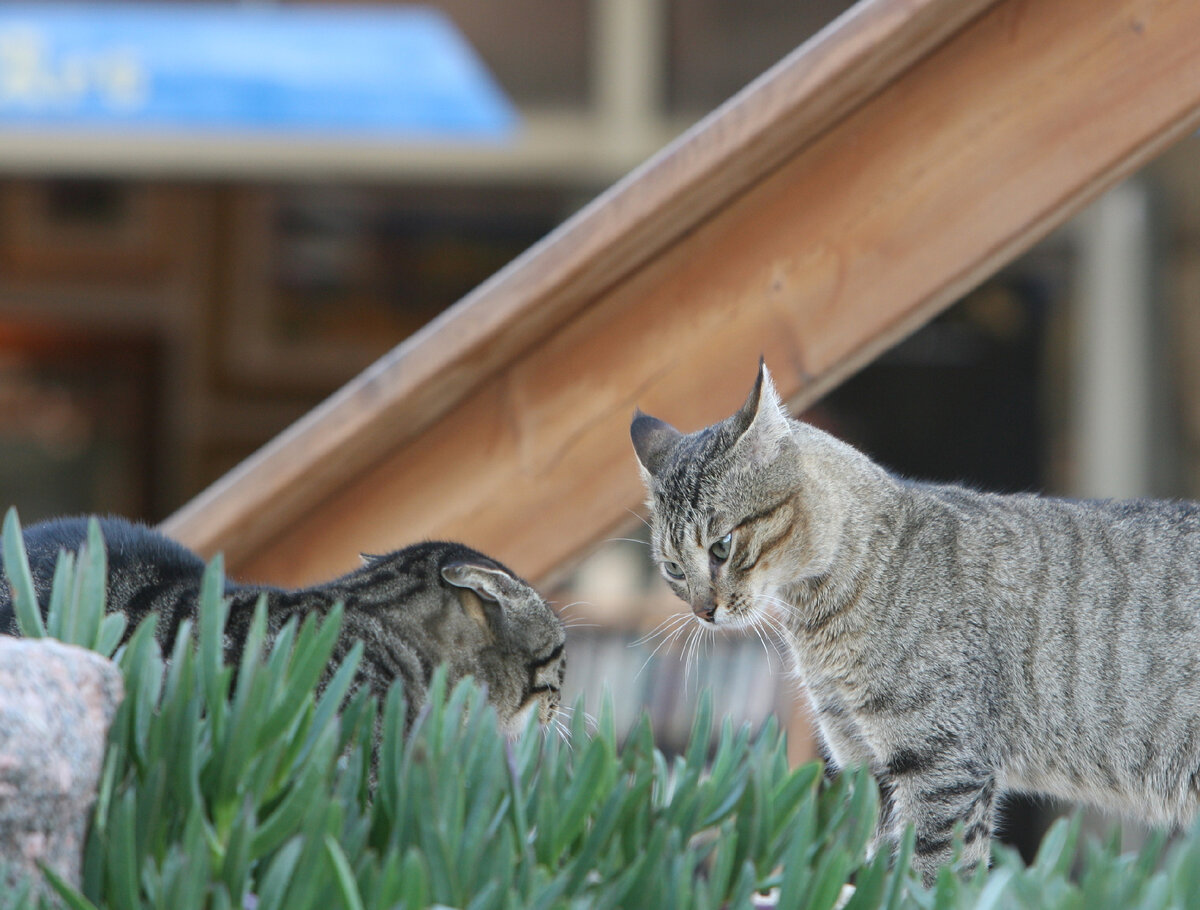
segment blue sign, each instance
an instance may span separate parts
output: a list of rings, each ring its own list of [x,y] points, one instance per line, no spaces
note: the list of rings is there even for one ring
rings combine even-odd
[[[179,131],[383,135],[399,138],[454,140],[503,138],[516,125],[514,110],[455,27],[439,12],[423,7],[386,8],[163,3],[1,3],[0,8],[0,127],[12,126]]]

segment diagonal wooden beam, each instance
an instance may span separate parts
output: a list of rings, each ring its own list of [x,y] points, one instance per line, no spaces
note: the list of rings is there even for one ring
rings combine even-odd
[[[873,0],[864,2],[701,125],[168,520],[164,530],[206,552],[223,548],[233,572],[293,584],[345,570],[362,551],[431,536],[459,537],[538,579],[625,521],[642,496],[626,433],[635,403],[690,430],[727,413],[740,402],[760,352],[765,354],[783,391],[802,406],[921,323],[1200,120],[1200,5],[1188,0],[1006,0],[994,2]]]

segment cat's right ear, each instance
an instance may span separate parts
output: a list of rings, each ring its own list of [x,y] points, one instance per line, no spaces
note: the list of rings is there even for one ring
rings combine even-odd
[[[644,413],[640,409],[635,412],[630,429],[631,438],[639,462],[644,470],[650,475],[656,475],[661,468],[665,455],[683,434],[665,422]]]
[[[515,598],[514,588],[518,585],[514,579],[502,570],[492,566],[466,561],[458,561],[442,566],[440,573],[445,581],[452,586],[465,612],[483,628],[490,631],[491,627],[488,617],[489,603],[494,611],[498,604],[511,603]]]

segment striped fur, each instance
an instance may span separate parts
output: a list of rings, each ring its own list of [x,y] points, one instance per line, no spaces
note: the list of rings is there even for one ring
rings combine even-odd
[[[506,731],[519,732],[530,710],[549,723],[558,709],[565,666],[563,627],[551,609],[534,589],[496,561],[458,543],[425,542],[382,556],[365,557],[363,567],[329,582],[296,591],[227,581],[225,591],[231,603],[225,639],[226,659],[235,661],[241,651],[258,597],[267,595],[269,637],[273,638],[290,618],[325,613],[339,600],[345,607],[342,631],[327,678],[358,639],[365,643],[356,686],[367,686],[382,699],[393,680],[402,679],[411,717],[424,700],[435,666],[446,664],[451,685],[469,674],[484,683]],[[203,562],[195,553],[147,527],[114,517],[100,520],[108,556],[107,609],[128,616],[127,636],[147,614],[158,613],[156,636],[165,653],[172,648],[182,620],[195,621]],[[39,601],[45,611],[58,552],[78,549],[86,539],[86,518],[67,518],[34,525],[23,532]],[[17,634],[8,584],[0,585],[0,633]]]
[[[928,882],[951,856],[954,831],[961,831],[967,869],[987,860],[999,793],[1019,790],[1081,801],[1167,826],[1185,825],[1195,816],[1200,796],[1200,504],[1156,501],[1072,501],[1027,495],[1003,496],[900,480],[842,442],[785,415],[764,366],[748,402],[730,419],[687,436],[641,413],[630,428],[652,508],[653,552],[676,593],[691,604],[700,621],[725,628],[771,625],[786,640],[806,689],[833,765],[869,764],[883,786],[885,836],[895,839],[909,822],[916,827],[916,865]],[[730,533],[728,557],[719,559],[711,548]]]

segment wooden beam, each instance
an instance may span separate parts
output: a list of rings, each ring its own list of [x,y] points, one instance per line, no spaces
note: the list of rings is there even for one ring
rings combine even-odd
[[[419,433],[545,335],[570,320],[622,274],[630,273],[704,220],[888,82],[986,5],[986,0],[874,0],[860,4],[688,134],[601,197],[549,237],[375,365],[166,521],[163,529],[207,554],[221,548],[235,567],[346,482]]]
[[[1186,0],[1060,0],[981,2],[877,0],[862,4],[674,147],[623,183],[169,520],[164,530],[206,552],[222,547],[232,570],[244,576],[297,584],[351,567],[358,553],[429,536],[461,537],[536,580],[625,522],[642,497],[626,431],[635,403],[690,430],[729,413],[742,399],[760,353],[765,353],[783,392],[802,406],[924,321],[1111,184],[1200,122],[1200,5]]]

